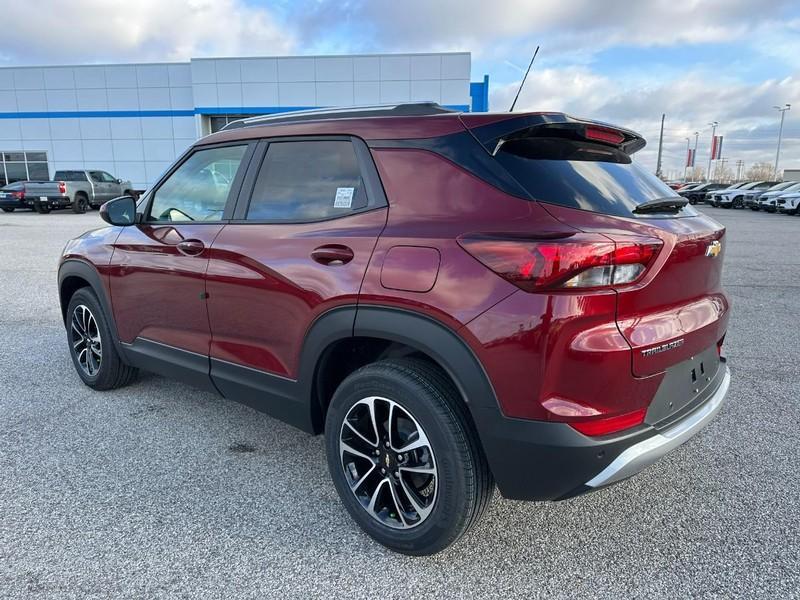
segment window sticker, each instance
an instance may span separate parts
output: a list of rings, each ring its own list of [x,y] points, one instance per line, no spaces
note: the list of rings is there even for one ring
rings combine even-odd
[[[337,187],[333,208],[351,208],[355,187]]]

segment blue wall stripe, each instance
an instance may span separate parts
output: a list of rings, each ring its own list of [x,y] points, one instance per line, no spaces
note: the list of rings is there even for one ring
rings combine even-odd
[[[199,114],[209,115],[226,114],[267,114],[280,113],[318,108],[313,106],[271,107],[197,107],[193,109],[179,110],[119,110],[97,111],[46,111],[0,112],[0,119],[56,118],[147,117],[189,117]],[[470,105],[445,105],[449,108],[466,112],[470,110]]]

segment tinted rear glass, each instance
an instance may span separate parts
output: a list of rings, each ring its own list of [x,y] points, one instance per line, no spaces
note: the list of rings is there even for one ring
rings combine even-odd
[[[601,213],[620,216],[631,216],[638,205],[649,201],[680,196],[659,179],[624,153],[611,147],[594,144],[576,143],[561,139],[529,138],[506,142],[497,154],[497,159],[522,186],[538,201]]]
[[[56,171],[54,178],[55,180],[66,181],[87,181],[86,177],[85,172],[81,171]]]

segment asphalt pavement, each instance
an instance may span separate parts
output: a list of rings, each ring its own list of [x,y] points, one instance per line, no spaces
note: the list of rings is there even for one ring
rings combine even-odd
[[[733,378],[728,400],[717,419],[691,441],[639,475],[609,489],[561,503],[521,503],[495,498],[481,523],[451,549],[430,558],[410,558],[389,552],[362,534],[345,512],[328,477],[323,442],[243,406],[154,375],[143,375],[133,386],[112,392],[94,392],[81,383],[70,362],[57,299],[56,270],[58,255],[68,238],[101,225],[97,213],[0,214],[0,598],[285,598],[736,597],[799,597],[800,570],[800,218],[703,207],[728,227],[725,282],[734,306],[725,348]]]

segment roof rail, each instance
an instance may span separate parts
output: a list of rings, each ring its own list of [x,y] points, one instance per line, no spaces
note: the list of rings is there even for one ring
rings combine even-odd
[[[250,117],[233,121],[224,126],[221,130],[227,130],[255,126],[282,123],[289,123],[313,120],[327,120],[349,118],[415,116],[424,116],[460,112],[442,106],[434,102],[412,102],[410,103],[350,107],[342,108],[327,108],[304,110]]]

